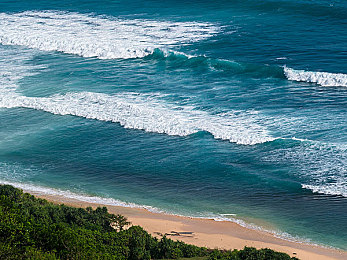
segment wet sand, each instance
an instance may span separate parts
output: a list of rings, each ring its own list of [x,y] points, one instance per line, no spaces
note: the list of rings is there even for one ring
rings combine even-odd
[[[291,256],[295,256],[301,259],[317,260],[324,259],[347,259],[347,252],[345,251],[327,248],[303,243],[288,241],[274,236],[273,234],[262,231],[245,228],[235,223],[227,221],[218,221],[170,215],[159,213],[153,213],[143,209],[105,205],[94,203],[86,202],[61,196],[39,194],[31,191],[29,193],[55,203],[68,205],[76,207],[90,207],[106,206],[111,213],[125,215],[133,225],[140,225],[153,236],[160,237],[165,234],[171,239],[183,241],[187,243],[210,248],[227,249],[241,249],[245,246],[250,246],[258,248],[270,248],[274,250],[287,253]]]

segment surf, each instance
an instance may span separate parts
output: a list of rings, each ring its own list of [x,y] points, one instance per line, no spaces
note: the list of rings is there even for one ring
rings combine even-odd
[[[139,58],[144,57],[152,53],[154,49],[162,47],[167,47],[195,42],[209,38],[216,34],[221,29],[212,23],[192,22],[182,22],[160,21],[137,19],[120,19],[120,18],[59,11],[25,11],[25,12],[10,14],[4,13],[0,13],[0,43],[4,45],[15,45],[24,46],[45,51],[55,51],[87,57],[96,57],[100,59],[122,59]]]
[[[213,71],[223,71],[232,75],[243,75],[254,78],[278,78],[301,82],[313,83],[323,86],[347,87],[347,74],[297,70],[284,66],[245,63],[229,60],[207,57],[203,55],[192,55],[174,50],[179,46],[180,47],[208,39],[217,35],[222,31],[220,25],[204,22],[187,22],[159,21],[139,19],[123,19],[115,17],[49,10],[47,11],[28,11],[10,14],[6,13],[0,13],[0,44],[7,45],[23,46],[49,52],[53,51],[76,55],[88,58],[94,57],[100,59],[129,59],[140,58],[156,60],[166,60],[171,66],[191,68],[198,67],[204,67]]]
[[[289,80],[301,82],[314,83],[327,87],[347,87],[347,74],[337,73],[320,72],[308,71],[291,69],[291,68],[285,66],[284,69],[284,73],[287,79]]]
[[[67,93],[64,95],[56,95],[46,98],[29,97],[21,96],[7,96],[0,99],[0,107],[9,108],[21,107],[43,111],[58,115],[70,115],[103,121],[117,123],[126,128],[142,130],[148,132],[180,136],[187,136],[202,131],[210,132],[217,139],[227,140],[236,144],[251,145],[271,141],[274,139],[269,133],[266,128],[260,125],[258,115],[254,112],[246,112],[231,111],[227,113],[214,114],[188,106],[181,106],[174,104],[170,104],[157,97],[149,95],[137,93],[122,93],[115,95],[108,95],[100,93],[87,92]]]

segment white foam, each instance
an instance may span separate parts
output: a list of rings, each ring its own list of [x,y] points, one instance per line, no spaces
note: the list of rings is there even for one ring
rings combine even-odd
[[[334,183],[323,184],[317,185],[312,185],[302,184],[302,188],[311,190],[312,192],[322,194],[340,196],[347,197],[347,183],[346,179],[340,179],[338,182]]]
[[[322,86],[338,86],[347,87],[347,74],[338,73],[319,72],[315,72],[300,70],[296,70],[286,67],[284,67],[284,73],[286,77],[290,80],[302,82],[316,83]]]
[[[302,181],[302,188],[311,190],[312,192],[321,194],[332,195],[347,197],[347,159],[346,154],[347,148],[346,144],[339,143],[339,144],[316,142],[312,142],[305,144],[311,149],[303,154],[305,162],[299,164],[307,173],[303,173],[303,175],[309,174],[309,180]],[[318,161],[316,158],[322,158]]]
[[[223,214],[219,214],[222,216],[236,216],[236,214],[232,213],[227,213]]]
[[[231,222],[235,223],[243,227],[250,229],[268,233],[285,240],[299,242],[297,243],[313,244],[310,240],[297,237],[295,237],[285,232],[278,231],[265,229],[259,226],[252,223],[248,223],[243,220],[232,217],[227,217],[223,215],[235,215],[233,214],[220,214],[206,213],[202,217],[196,216],[192,217],[185,215],[180,214],[176,214],[166,211],[164,211],[155,207],[126,202],[111,198],[107,198],[95,196],[91,196],[86,194],[79,194],[69,191],[34,185],[26,183],[14,182],[4,180],[0,180],[0,184],[10,185],[23,190],[34,195],[41,195],[56,196],[62,198],[68,199],[72,199],[83,202],[100,204],[98,205],[103,206],[103,205],[110,206],[116,206],[132,208],[137,208],[144,209],[151,212],[156,213],[163,213],[163,214],[201,219],[210,219],[218,222],[222,221]]]
[[[154,94],[123,93],[115,95],[88,92],[70,93],[48,97],[30,97],[22,96],[16,92],[18,81],[25,76],[32,74],[33,68],[23,65],[23,54],[16,54],[16,50],[11,50],[12,54],[7,52],[0,56],[0,108],[11,108],[20,107],[46,111],[58,115],[70,115],[93,119],[118,123],[126,128],[138,129],[150,132],[181,136],[187,136],[201,131],[205,131],[211,133],[216,138],[230,141],[238,144],[251,145],[262,143],[274,140],[265,127],[261,125],[261,119],[255,111],[231,111],[227,113],[221,113],[215,114],[211,112],[199,110],[194,107],[186,105],[182,106],[175,104],[166,102],[163,95]],[[5,50],[1,47],[0,52]]]
[[[8,95],[0,96],[0,107],[4,107],[8,108],[19,107],[29,108],[48,112],[59,115],[70,115],[99,120],[119,123],[126,128],[139,129],[149,132],[162,133],[170,135],[185,136],[202,131],[210,132],[217,139],[228,140],[237,144],[250,145],[266,142],[274,140],[265,128],[260,125],[260,119],[256,112],[242,112],[232,111],[228,113],[218,114],[213,114],[206,111],[198,110],[193,107],[187,106],[181,106],[168,103],[154,95],[150,95],[134,93],[126,93],[114,95],[108,95],[100,93],[84,92],[78,93],[68,93],[64,95],[56,95],[46,98],[42,98]]]
[[[29,65],[24,64],[24,61],[32,58],[32,54],[28,52],[24,51],[18,52],[17,50],[5,48],[0,48],[0,95],[6,95],[4,94],[12,95],[17,88],[17,83],[23,78],[27,76],[33,75],[33,67]]]
[[[120,58],[124,59],[131,58],[143,57],[152,53],[155,48],[166,48],[180,44],[186,44],[211,37],[219,31],[220,28],[210,23],[192,22],[176,22],[145,20],[137,19],[128,20],[111,17],[99,16],[69,12],[49,11],[27,11],[13,14],[0,13],[0,43],[4,45],[19,45],[46,51],[57,51],[87,57],[97,57],[101,59],[115,59]]]
[[[216,113],[200,110],[194,107],[185,105],[181,106],[173,103],[169,103],[164,100],[162,95],[153,94],[124,93],[112,95],[88,92],[70,93],[48,97],[30,97],[22,96],[16,92],[18,80],[32,72],[32,68],[26,68],[22,63],[22,59],[11,59],[9,55],[3,55],[5,60],[0,60],[0,71],[4,76],[0,78],[3,82],[0,86],[0,108],[11,108],[20,107],[41,110],[59,115],[70,115],[93,119],[118,123],[126,128],[137,129],[144,130],[148,132],[161,133],[170,135],[185,136],[193,134],[201,131],[205,131],[211,133],[216,138],[230,141],[238,144],[251,145],[262,143],[274,140],[268,132],[266,127],[262,126],[260,116],[254,111],[231,111],[227,113]],[[19,66],[15,65],[18,60]]]
[[[262,157],[262,161],[272,164],[280,164],[283,162],[296,166],[296,170],[291,173],[300,181],[302,189],[308,189],[315,193],[347,197],[347,156],[346,158],[347,147],[347,143],[336,143],[290,137],[292,138],[277,138],[279,139],[300,141],[299,145],[284,147],[274,150],[270,150],[266,155]]]
[[[37,195],[42,195],[57,196],[69,199],[73,199],[84,202],[100,204],[101,205],[117,206],[135,208],[140,208],[145,209],[151,212],[161,213],[162,211],[154,207],[132,203],[125,202],[115,199],[111,198],[107,198],[92,196],[85,194],[78,194],[67,190],[67,191],[62,190],[29,184],[0,180],[0,184],[10,185],[23,190],[24,192],[28,192]]]

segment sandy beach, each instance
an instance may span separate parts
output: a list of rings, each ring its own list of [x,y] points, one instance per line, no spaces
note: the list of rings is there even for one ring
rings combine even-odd
[[[187,243],[210,248],[227,249],[241,249],[245,246],[250,246],[258,248],[268,248],[287,253],[291,256],[295,256],[301,259],[313,260],[328,259],[347,259],[347,252],[345,251],[327,248],[301,243],[289,241],[278,238],[271,234],[266,232],[245,228],[235,223],[224,221],[218,221],[177,216],[150,212],[143,209],[104,205],[82,201],[65,197],[48,195],[30,192],[32,194],[38,197],[46,199],[51,202],[68,205],[76,207],[90,207],[106,206],[111,213],[125,215],[133,225],[139,225],[154,236],[159,237],[165,234],[171,239],[183,241]]]

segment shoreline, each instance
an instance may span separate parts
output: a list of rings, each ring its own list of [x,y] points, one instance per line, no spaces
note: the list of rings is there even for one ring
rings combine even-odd
[[[300,259],[318,260],[329,259],[347,259],[347,252],[342,250],[330,248],[304,243],[291,241],[279,238],[272,234],[264,231],[251,229],[242,226],[236,223],[228,221],[217,221],[210,219],[202,219],[151,212],[145,209],[107,205],[100,203],[87,202],[74,198],[70,198],[58,195],[45,194],[24,189],[23,191],[57,204],[63,204],[75,207],[83,207],[81,208],[103,206],[107,207],[110,213],[124,215],[134,225],[139,225],[152,235],[156,237],[160,237],[165,234],[170,238],[174,240],[180,240],[186,243],[209,248],[228,249],[241,249],[245,246],[256,247],[257,249],[264,248],[268,248],[294,256]]]

